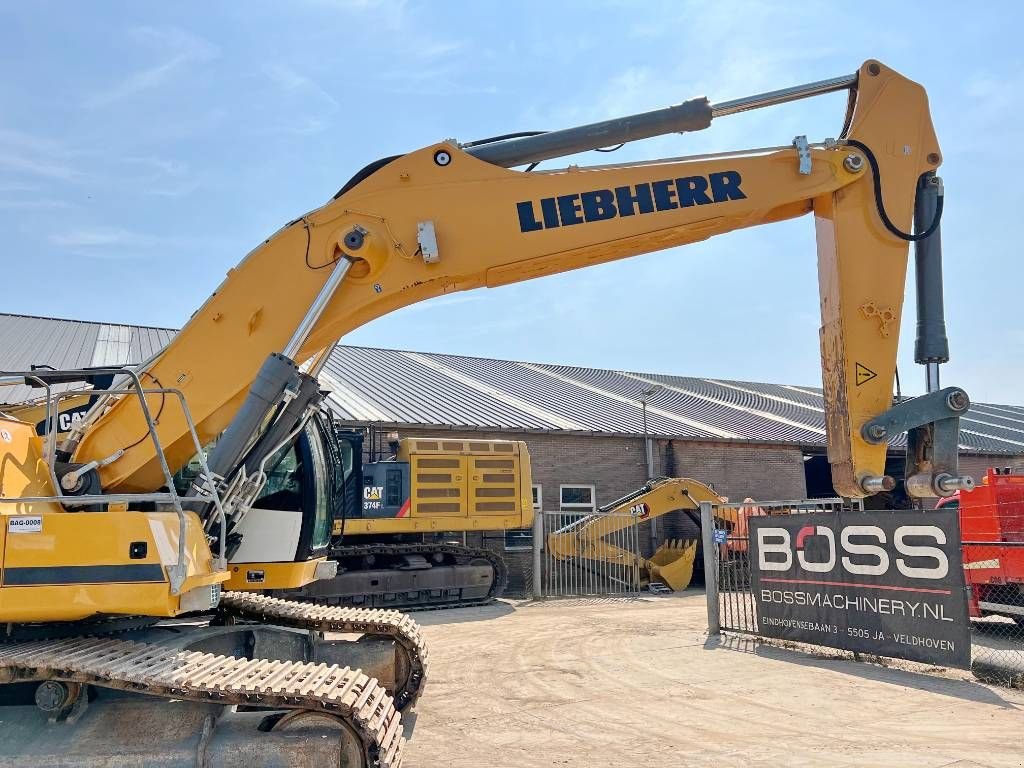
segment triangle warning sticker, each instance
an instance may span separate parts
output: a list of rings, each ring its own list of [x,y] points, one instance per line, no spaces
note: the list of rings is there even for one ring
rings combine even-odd
[[[860,386],[876,378],[877,377],[877,373],[858,362],[855,365],[855,374],[856,386]]]

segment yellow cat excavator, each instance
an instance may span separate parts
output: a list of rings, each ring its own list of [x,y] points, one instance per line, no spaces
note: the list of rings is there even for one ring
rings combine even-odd
[[[169,765],[337,764],[391,767],[402,762],[401,709],[413,704],[424,680],[426,655],[416,623],[394,611],[308,605],[261,594],[262,590],[296,588],[336,572],[327,555],[331,512],[315,493],[303,506],[290,554],[262,562],[245,552],[273,516],[251,514],[268,481],[268,466],[306,430],[322,394],[316,378],[332,346],[343,334],[395,309],[455,291],[502,285],[698,241],[733,230],[813,213],[818,246],[822,363],[829,455],[837,492],[859,497],[893,487],[884,470],[888,440],[909,433],[906,488],[914,496],[943,496],[970,485],[957,471],[958,418],[970,404],[963,390],[938,386],[938,365],[948,359],[942,315],[939,225],[943,196],[936,170],[942,160],[923,88],[873,60],[852,75],[717,104],[702,97],[665,109],[565,130],[501,136],[462,144],[449,140],[372,163],[354,176],[327,204],[293,220],[246,255],[164,351],[138,366],[97,370],[4,372],[5,381],[34,384],[45,394],[48,428],[39,436],[31,423],[0,417],[0,627],[0,681],[4,705],[0,763],[97,764],[116,760]],[[709,155],[540,171],[537,162],[654,136],[700,130],[731,114],[842,89],[851,94],[844,123],[837,139]],[[918,361],[927,366],[928,394],[894,406],[891,395],[910,241],[917,243]],[[58,441],[61,391],[111,376],[111,382]],[[195,456],[200,468],[184,492],[175,488],[173,474]],[[326,466],[332,461],[318,438],[299,457]]]
[[[637,548],[619,546],[624,540],[616,534],[629,527],[650,522],[670,513],[692,514],[699,511],[701,502],[721,503],[723,499],[701,482],[684,478],[655,478],[635,491],[600,508],[596,514],[584,516],[549,534],[546,541],[549,556],[562,561],[572,561],[587,569],[595,564],[614,565],[618,573],[624,575],[631,586],[658,591],[681,591],[688,587],[692,579],[698,547],[698,537],[667,538],[648,559],[638,555]],[[700,517],[690,517],[694,529],[700,531]]]

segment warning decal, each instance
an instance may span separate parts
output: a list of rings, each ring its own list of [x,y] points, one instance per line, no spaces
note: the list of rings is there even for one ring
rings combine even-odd
[[[877,377],[877,373],[858,362],[855,365],[855,374],[856,386],[860,386],[872,380]]]

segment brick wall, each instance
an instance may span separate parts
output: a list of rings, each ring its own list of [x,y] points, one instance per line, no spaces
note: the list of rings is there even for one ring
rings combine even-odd
[[[527,442],[530,452],[534,483],[541,485],[543,508],[550,511],[559,510],[560,484],[594,485],[597,505],[604,505],[642,486],[648,477],[643,440],[639,437],[588,435],[526,434],[497,431],[467,431],[404,427],[399,430],[401,437],[426,436],[485,439],[521,439]],[[712,485],[718,492],[739,500],[746,496],[762,499],[802,498],[805,490],[801,451],[795,448],[733,444],[656,440],[654,446],[655,474],[691,477]],[[484,546],[501,553],[509,567],[509,595],[524,595],[530,593],[532,573],[532,553],[528,551],[505,551],[503,531],[466,534],[467,544]],[[683,515],[674,513],[657,520],[659,539],[668,537],[691,538],[697,535],[691,521]],[[650,555],[652,546],[649,530],[646,525],[639,536],[643,554]]]
[[[602,506],[642,486],[648,476],[642,437],[590,435],[528,434],[501,431],[474,430],[464,431],[432,428],[400,427],[400,437],[427,436],[485,439],[523,439],[529,446],[534,482],[542,487],[543,509],[558,511],[560,484],[594,485],[597,504]],[[802,449],[795,447],[749,444],[656,439],[652,448],[656,475],[689,477],[710,485],[715,491],[738,503],[748,496],[761,501],[805,498],[806,486]],[[528,596],[532,582],[532,553],[528,551],[505,551],[504,531],[466,534],[466,543],[491,549],[502,554],[509,568],[509,596]],[[699,530],[684,513],[671,513],[655,521],[657,538],[699,538]],[[1006,457],[966,456],[961,457],[961,469],[979,482],[988,466],[1014,466],[1014,460]],[[643,555],[650,556],[652,543],[646,524],[639,537]],[[1019,458],[1016,466],[1024,466]]]
[[[714,443],[675,440],[671,441],[658,441],[656,463],[660,462],[662,474],[693,478],[711,486],[718,493],[737,503],[748,497],[758,500],[772,500],[805,498],[806,488],[802,452],[800,448],[751,444]]]
[[[639,437],[588,435],[528,434],[497,431],[461,431],[406,427],[399,432],[402,437],[443,435],[447,437],[486,439],[523,439],[530,449],[534,483],[542,485],[544,509],[558,510],[560,484],[594,485],[598,505],[608,503],[639,487],[646,481],[647,473],[643,439]],[[654,474],[688,477],[707,483],[719,493],[738,501],[747,496],[762,500],[803,498],[806,492],[801,449],[794,447],[659,439],[654,441]]]
[[[1015,457],[1001,456],[969,455],[961,455],[959,465],[960,472],[971,476],[979,485],[985,475],[988,468],[993,467],[1011,467],[1017,472],[1024,472],[1024,456]]]

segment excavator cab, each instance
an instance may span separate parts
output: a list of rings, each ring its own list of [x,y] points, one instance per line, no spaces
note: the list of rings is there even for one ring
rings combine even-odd
[[[297,588],[317,579],[333,576],[334,566],[326,560],[340,519],[357,498],[356,491],[361,484],[361,436],[351,433],[336,432],[333,419],[318,411],[309,419],[293,441],[279,449],[270,459],[264,470],[265,482],[251,507],[234,527],[229,544],[230,589],[256,590]]]

